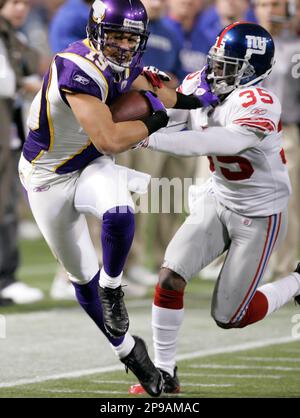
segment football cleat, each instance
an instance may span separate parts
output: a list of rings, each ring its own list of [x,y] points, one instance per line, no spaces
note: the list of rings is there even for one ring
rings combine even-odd
[[[175,367],[174,370],[174,375],[173,377],[167,372],[163,370],[159,369],[161,371],[163,379],[163,392],[166,393],[171,394],[175,394],[180,392],[180,385],[179,380],[177,376],[177,367]]]
[[[163,387],[162,392],[166,394],[176,394],[180,393],[180,384],[179,380],[177,376],[177,367],[175,367],[174,371],[174,375],[173,377],[167,372],[161,369],[159,369],[162,375],[163,381]],[[140,384],[138,384],[130,386],[129,391],[130,394],[145,394],[145,390],[143,388]]]
[[[104,288],[98,285],[98,292],[102,306],[103,314],[104,325],[107,332],[113,337],[117,338],[125,335],[128,330],[129,326],[129,319],[126,307],[124,301],[124,293],[121,286],[114,289],[106,287]]]
[[[298,273],[300,276],[300,262],[299,262],[294,272]],[[294,299],[297,304],[300,305],[300,295],[299,295],[294,298]]]
[[[147,393],[152,396],[157,397],[161,395],[163,383],[162,376],[159,370],[155,367],[148,354],[145,342],[140,338],[134,335],[135,345],[131,351],[126,357],[120,360],[126,365],[126,371],[128,374],[128,369],[132,371],[139,381],[140,385],[143,390],[143,393]],[[135,394],[137,393],[131,392],[129,392]]]

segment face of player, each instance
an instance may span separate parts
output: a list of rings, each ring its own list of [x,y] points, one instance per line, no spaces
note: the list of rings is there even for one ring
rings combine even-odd
[[[228,20],[228,22],[232,22],[237,21],[243,19],[247,10],[249,6],[249,4],[248,0],[217,0],[216,3],[216,7],[218,12],[222,19]]]
[[[15,29],[20,28],[25,22],[27,18],[28,14],[30,10],[30,5],[29,0],[7,0],[0,12],[0,14],[10,22]]]
[[[272,19],[273,16],[282,17],[286,17],[286,7],[287,3],[286,0],[256,0],[255,7],[255,12],[258,19],[259,24],[269,30],[271,29],[273,24]]]
[[[241,66],[237,61],[233,61],[231,62],[227,60],[226,62],[222,59],[218,60],[215,56],[215,58],[209,62],[209,67],[213,73],[214,77],[219,79],[219,81],[223,81],[224,80],[229,85],[233,85],[238,72],[241,67]]]
[[[139,45],[140,40],[139,36],[134,34],[123,32],[116,32],[110,31],[105,34],[105,46],[103,50],[104,56],[109,60],[118,65],[129,65]]]
[[[147,11],[148,16],[150,20],[154,20],[159,19],[162,15],[165,9],[166,5],[166,0],[141,0]]]

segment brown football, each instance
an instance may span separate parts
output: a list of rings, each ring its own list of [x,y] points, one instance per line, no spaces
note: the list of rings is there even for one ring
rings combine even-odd
[[[111,114],[112,112],[114,122],[118,122],[140,120],[144,120],[152,114],[152,109],[147,98],[143,96],[140,92],[136,90],[131,91],[126,93],[122,93],[110,106]]]

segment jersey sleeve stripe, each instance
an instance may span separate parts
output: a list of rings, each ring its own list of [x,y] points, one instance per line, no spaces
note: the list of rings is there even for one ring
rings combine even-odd
[[[255,127],[263,131],[277,132],[277,128],[273,121],[269,119],[255,118],[242,118],[234,121],[232,122],[234,123],[243,126],[248,126]]]

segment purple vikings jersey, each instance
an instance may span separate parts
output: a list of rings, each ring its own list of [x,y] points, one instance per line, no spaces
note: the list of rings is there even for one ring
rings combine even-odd
[[[88,40],[82,40],[74,43],[61,53],[56,55],[49,70],[44,79],[42,88],[33,100],[28,121],[29,133],[23,149],[24,157],[33,164],[58,174],[63,174],[82,169],[95,159],[102,155],[94,146],[76,119],[66,99],[66,93],[81,93],[94,96],[108,105],[121,93],[129,91],[132,84],[142,71],[142,66],[135,66],[134,62],[120,76],[120,80],[116,81],[109,66],[101,58],[98,52],[91,47]]]

